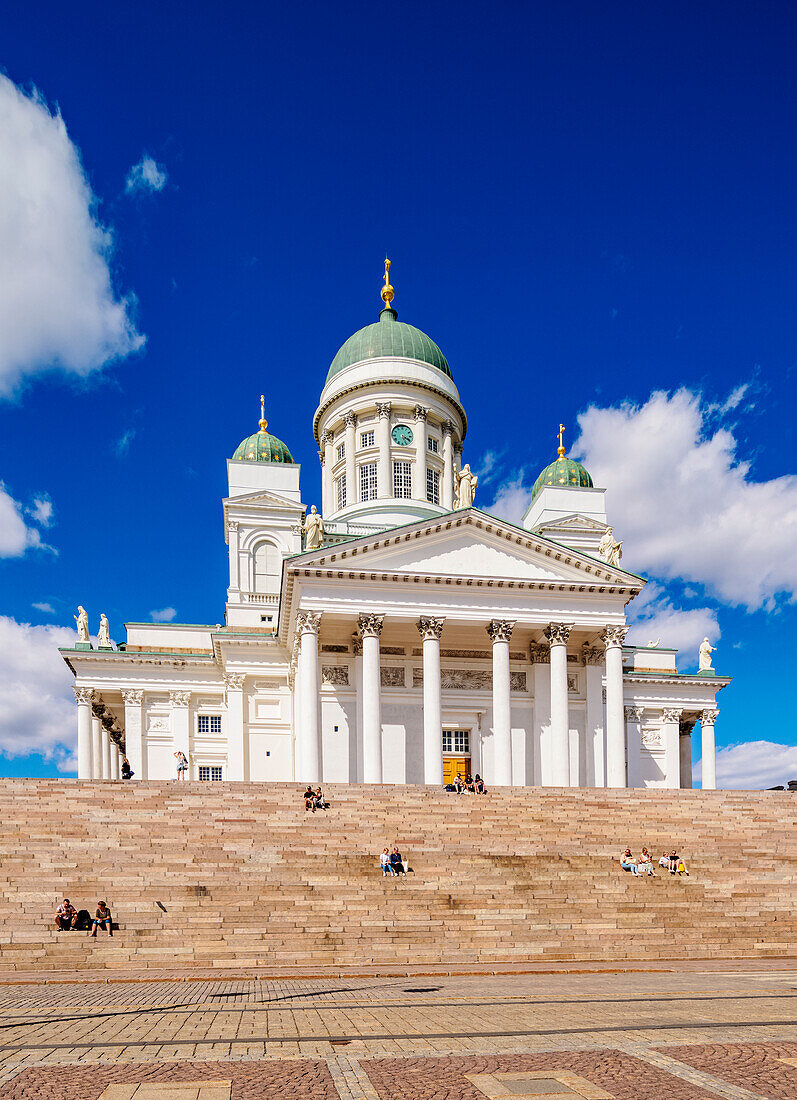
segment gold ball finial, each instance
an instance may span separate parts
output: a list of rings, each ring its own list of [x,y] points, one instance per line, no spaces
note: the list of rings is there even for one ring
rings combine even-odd
[[[564,425],[560,423],[559,427],[558,438],[558,458],[561,459],[565,457],[565,449],[563,445],[563,439],[562,439],[565,429]]]
[[[265,432],[267,427],[267,422],[265,418],[264,409],[264,404],[265,400],[264,395],[261,394],[260,398],[261,408],[261,418],[259,422],[259,429],[261,432]]]
[[[394,289],[389,280],[389,269],[391,265],[391,261],[385,257],[384,285],[381,291],[381,297],[386,307],[390,308],[394,295]]]

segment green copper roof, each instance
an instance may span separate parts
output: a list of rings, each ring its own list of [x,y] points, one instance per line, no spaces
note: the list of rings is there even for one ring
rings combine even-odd
[[[592,478],[583,465],[571,459],[564,457],[559,457],[542,471],[534,483],[531,500],[534,500],[544,485],[593,488]]]
[[[396,357],[413,359],[433,366],[450,378],[452,374],[446,359],[439,347],[423,332],[411,325],[398,321],[396,311],[389,306],[381,311],[378,322],[368,325],[352,335],[337,352],[328,372],[327,381],[348,366],[366,359],[385,357]]]
[[[279,463],[293,463],[294,459],[285,444],[265,430],[261,430],[241,441],[233,456],[233,460],[240,460]]]

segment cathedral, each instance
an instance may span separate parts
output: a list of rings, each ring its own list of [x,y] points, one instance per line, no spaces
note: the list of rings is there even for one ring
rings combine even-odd
[[[244,439],[227,461],[228,494],[222,503],[230,566],[224,625],[128,623],[125,642],[112,645],[105,622],[94,647],[81,609],[76,644],[60,652],[75,676],[79,778],[116,779],[125,754],[136,779],[174,778],[177,752],[186,755],[190,780],[443,784],[478,772],[489,786],[692,787],[692,736],[700,723],[703,788],[715,787],[716,693],[730,681],[713,672],[709,648],[698,672],[678,672],[673,648],[626,645],[626,610],[646,581],[621,567],[622,550],[607,519],[604,495],[583,465],[567,457],[560,427],[558,455],[538,476],[521,527],[496,517],[474,505],[479,479],[463,459],[468,420],[449,362],[431,337],[398,318],[387,260],[378,320],[354,333],[333,357],[312,422],[322,470],[321,509],[303,504],[299,466],[284,443],[268,431],[262,398],[258,430]]]

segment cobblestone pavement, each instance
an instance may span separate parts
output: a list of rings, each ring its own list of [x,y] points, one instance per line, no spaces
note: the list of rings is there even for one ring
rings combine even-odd
[[[746,1100],[797,1098],[797,971],[762,967],[755,970],[572,974],[296,980],[224,979],[181,982],[89,982],[0,986],[0,1098],[97,1100],[109,1085],[128,1084],[138,1100],[146,1100],[146,1090],[132,1087],[145,1082],[231,1081],[231,1099],[316,1096],[326,1100],[478,1100],[486,1095],[484,1082],[506,1073],[550,1071],[557,1095],[607,1095],[628,1100],[707,1100],[712,1097]],[[515,1080],[503,1095],[545,1095],[537,1078],[523,1086]]]

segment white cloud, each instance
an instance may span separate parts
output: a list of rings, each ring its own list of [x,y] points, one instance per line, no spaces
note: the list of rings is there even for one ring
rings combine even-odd
[[[478,478],[481,485],[484,486],[494,478],[500,469],[502,454],[487,450],[482,456],[480,465],[474,471]]]
[[[0,396],[9,396],[25,378],[55,368],[82,377],[144,344],[129,315],[130,301],[116,298],[108,265],[112,247],[111,235],[97,220],[96,203],[74,144],[58,111],[53,115],[39,92],[24,93],[0,73]]]
[[[36,626],[18,622],[9,617],[0,616],[0,752],[9,757],[24,756],[35,752],[54,762],[63,771],[75,770],[76,726],[75,704],[72,689],[74,677],[57,651],[57,647],[74,645],[75,630],[56,626]]]
[[[51,604],[47,602],[33,602],[32,607],[46,614],[56,614],[55,610]]]
[[[778,785],[785,785],[790,780],[797,779],[797,746],[780,744],[767,741],[750,741],[716,750],[717,787],[731,789],[765,789]],[[696,765],[694,773],[696,780],[700,780],[702,775],[702,761]]]
[[[113,448],[118,458],[125,457],[129,451],[131,443],[136,433],[135,429],[128,429],[116,441]]]
[[[153,622],[169,622],[173,621],[177,613],[175,607],[165,607],[165,608],[150,611],[150,615]]]
[[[53,506],[51,501],[47,496],[35,496],[32,507],[26,510],[40,526],[49,527],[52,521],[53,515]]]
[[[777,596],[797,597],[797,475],[787,475],[761,483],[750,478],[750,464],[737,458],[737,442],[731,429],[713,426],[714,407],[705,404],[700,394],[682,389],[673,394],[654,392],[643,406],[627,403],[611,408],[591,407],[579,417],[581,433],[572,450],[582,457],[596,484],[607,488],[607,507],[618,536],[624,540],[624,566],[665,578],[682,578],[698,583],[727,603],[753,609],[773,605]]]
[[[36,528],[28,526],[23,517],[23,507],[9,495],[4,486],[0,482],[0,558],[13,557],[20,557],[29,549],[43,546],[39,533]]]
[[[706,607],[683,609],[675,607],[670,598],[655,581],[649,581],[638,597],[629,605],[628,620],[630,627],[628,638],[629,644],[644,645],[649,641],[660,639],[663,647],[677,649],[683,651],[682,664],[697,666],[697,649],[705,636],[714,644],[721,634],[716,614],[713,609]]]
[[[151,157],[144,154],[139,162],[131,168],[126,179],[126,192],[130,194],[144,192],[159,192],[165,187],[168,177],[166,170]]]
[[[520,524],[530,501],[532,483],[527,483],[525,470],[521,468],[512,476],[498,485],[492,502],[485,507],[490,513],[511,523]]]

